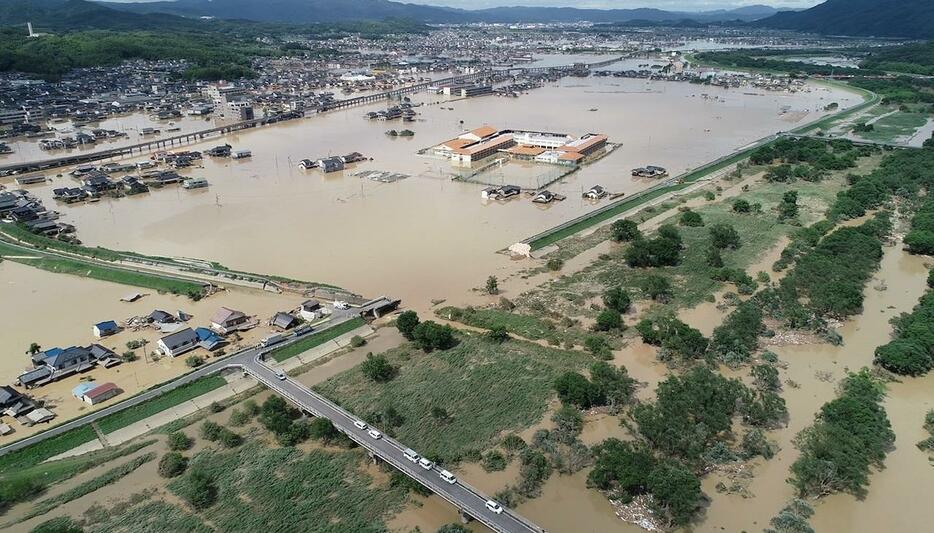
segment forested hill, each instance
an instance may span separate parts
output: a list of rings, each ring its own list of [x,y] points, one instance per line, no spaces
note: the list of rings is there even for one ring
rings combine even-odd
[[[754,26],[810,32],[832,35],[846,35],[934,39],[934,0],[827,0],[826,2],[807,10],[795,12],[783,12],[752,23]]]
[[[10,26],[23,25],[25,34],[25,22],[31,22],[36,31],[54,31],[92,29],[123,30],[168,28],[178,30],[197,27],[198,21],[186,19],[178,16],[163,13],[148,15],[144,15],[111,9],[102,5],[82,0],[0,0],[0,26]]]

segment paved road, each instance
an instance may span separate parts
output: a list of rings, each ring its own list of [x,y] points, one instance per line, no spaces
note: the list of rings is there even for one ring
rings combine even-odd
[[[490,498],[460,480],[452,484],[440,478],[440,468],[435,465],[429,471],[406,459],[403,453],[407,447],[386,435],[379,439],[372,438],[367,432],[353,425],[358,419],[332,402],[292,379],[278,379],[275,370],[265,365],[262,360],[263,355],[259,352],[251,360],[246,354],[238,355],[236,360],[227,362],[232,366],[237,366],[274,391],[313,415],[328,418],[334,426],[368,451],[420,483],[449,502],[461,511],[499,533],[541,533],[545,531],[507,508],[500,514],[492,513],[485,505]]]

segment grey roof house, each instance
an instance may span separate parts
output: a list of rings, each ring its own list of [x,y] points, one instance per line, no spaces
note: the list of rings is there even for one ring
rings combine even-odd
[[[176,357],[198,347],[200,340],[195,331],[190,328],[185,328],[161,338],[156,342],[163,354],[173,357]]]

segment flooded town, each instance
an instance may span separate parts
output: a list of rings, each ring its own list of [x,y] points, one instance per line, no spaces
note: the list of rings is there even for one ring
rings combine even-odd
[[[474,9],[385,2],[388,13],[320,22],[291,0],[264,16],[247,9],[234,21],[200,0],[188,6],[78,2],[73,8],[110,22],[75,23],[57,2],[22,14],[0,12],[7,60],[0,67],[0,528],[28,532],[246,531],[548,532],[675,531],[863,532],[923,530],[934,512],[912,502],[934,488],[933,226],[934,112],[925,28],[880,35],[853,28],[792,27],[786,20],[840,7],[840,0],[793,12],[762,6],[720,11],[660,11],[647,21],[624,9],[563,10],[543,7]],[[43,48],[69,51],[36,59]]]

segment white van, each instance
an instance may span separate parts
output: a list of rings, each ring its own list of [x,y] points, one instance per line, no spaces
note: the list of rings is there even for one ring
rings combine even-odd
[[[371,429],[368,431],[368,435],[375,440],[378,440],[382,438],[382,433],[375,429]]]
[[[485,504],[486,508],[492,512],[496,514],[501,514],[503,511],[503,507],[496,502],[492,500],[488,500]]]
[[[356,428],[362,430],[366,430],[369,426],[364,422],[360,420],[356,420],[352,423]]]
[[[430,470],[434,467],[434,463],[428,459],[424,457],[423,457],[418,460],[418,464],[424,469],[426,470]]]
[[[455,484],[457,481],[456,477],[453,474],[446,470],[441,470],[440,475],[441,479],[442,479],[450,484]]]
[[[420,457],[418,453],[411,449],[407,448],[403,451],[405,458],[411,462],[416,463],[419,461]]]

